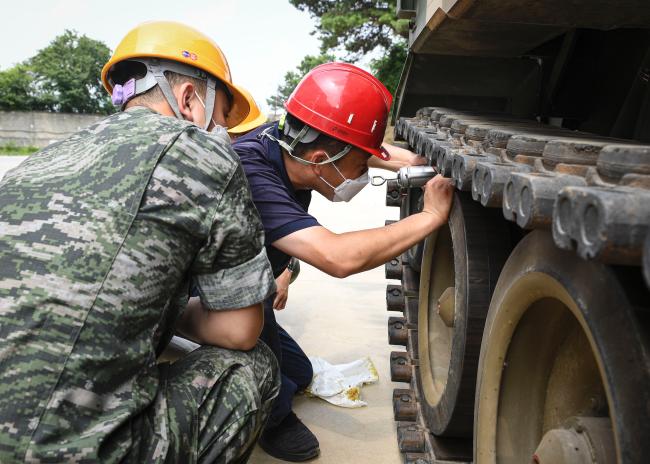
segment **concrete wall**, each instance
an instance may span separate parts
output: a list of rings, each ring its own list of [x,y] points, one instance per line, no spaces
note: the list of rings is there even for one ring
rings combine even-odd
[[[0,112],[0,145],[13,144],[19,146],[33,146],[42,148],[54,142],[65,138],[81,129],[106,116],[102,115],[87,115],[64,113],[34,112]]]

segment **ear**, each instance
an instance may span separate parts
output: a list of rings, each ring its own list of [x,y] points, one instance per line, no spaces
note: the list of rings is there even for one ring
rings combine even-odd
[[[315,149],[308,151],[303,158],[314,163],[321,163],[327,160],[328,157],[325,151],[321,149]],[[310,165],[314,173],[318,176],[320,176],[324,165]]]
[[[175,92],[179,109],[180,112],[184,119],[195,123],[193,113],[194,105],[198,104],[194,94],[195,89],[193,84],[189,82],[185,82],[175,88]]]

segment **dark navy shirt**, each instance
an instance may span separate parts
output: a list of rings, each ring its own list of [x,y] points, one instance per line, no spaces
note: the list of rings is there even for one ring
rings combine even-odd
[[[307,212],[311,199],[311,190],[294,190],[286,170],[279,145],[268,138],[261,136],[262,131],[270,127],[270,134],[279,139],[278,122],[261,126],[233,142],[233,148],[239,156],[250,186],[253,200],[260,214],[265,232],[265,243],[267,254],[276,277],[284,270],[291,257],[271,245],[275,241],[298,230],[319,225],[316,219]]]

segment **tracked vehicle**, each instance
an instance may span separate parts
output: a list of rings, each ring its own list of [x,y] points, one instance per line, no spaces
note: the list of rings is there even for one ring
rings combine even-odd
[[[398,385],[393,396],[398,442],[406,463],[438,463],[637,464],[650,462],[650,106],[650,1],[544,0],[435,0],[431,1],[398,1],[398,16],[411,19],[408,56],[398,88],[394,115],[395,139],[426,159],[427,164],[452,180],[457,191],[448,224],[386,266],[386,278],[395,279],[385,290],[389,317],[389,343],[404,347],[391,353],[391,377]],[[399,209],[403,218],[421,209],[421,189],[388,181],[386,203]]]

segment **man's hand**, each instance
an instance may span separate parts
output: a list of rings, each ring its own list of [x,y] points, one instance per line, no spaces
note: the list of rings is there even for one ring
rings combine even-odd
[[[285,308],[288,297],[288,292],[289,286],[291,279],[291,272],[286,268],[281,275],[276,279],[277,292],[274,299],[273,308],[276,310],[281,310]]]
[[[422,187],[424,191],[424,202],[422,211],[434,215],[439,222],[443,223],[447,221],[450,211],[452,203],[454,190],[450,179],[448,179],[439,174],[430,180]]]
[[[426,158],[415,153],[409,151],[410,154],[407,159],[407,166],[412,166],[425,165],[427,162]]]

